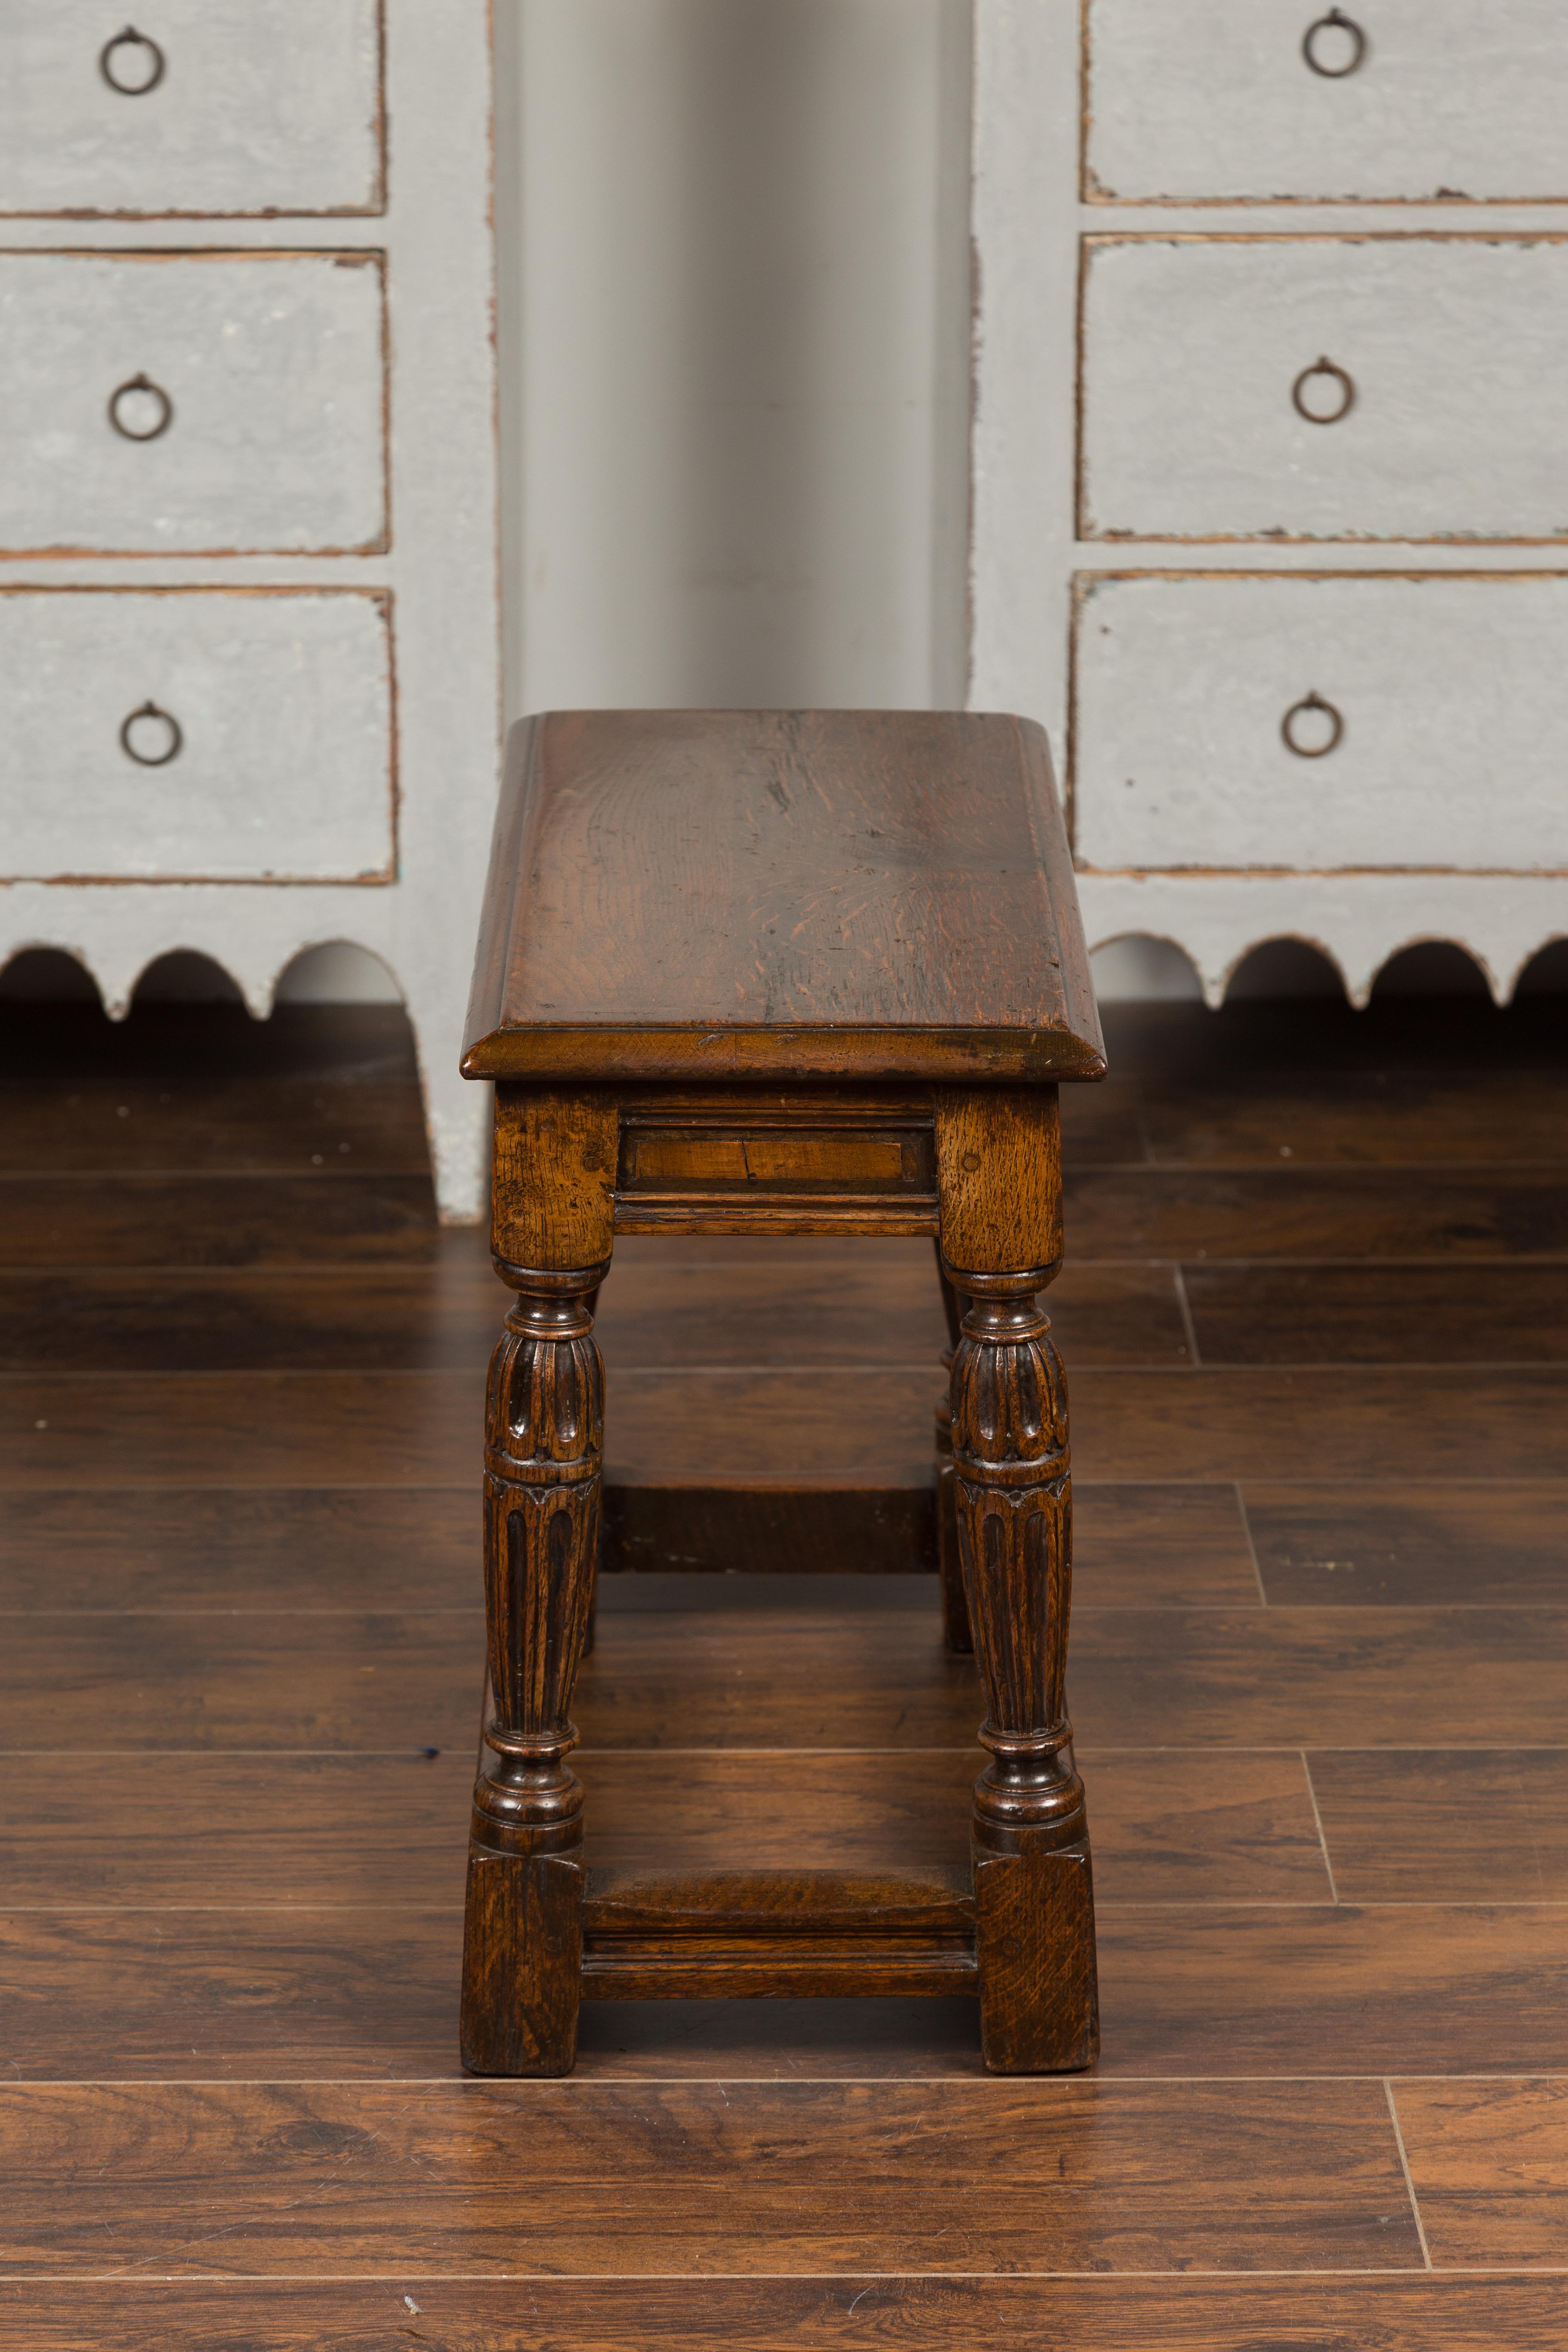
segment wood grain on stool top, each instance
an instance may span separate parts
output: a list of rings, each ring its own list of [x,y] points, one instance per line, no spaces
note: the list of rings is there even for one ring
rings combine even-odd
[[[1029,721],[947,712],[553,712],[514,728],[498,818],[463,1064],[468,1076],[647,1076],[673,1080],[744,1075],[1045,1079],[1100,1076],[1105,1058],[1043,730]]]

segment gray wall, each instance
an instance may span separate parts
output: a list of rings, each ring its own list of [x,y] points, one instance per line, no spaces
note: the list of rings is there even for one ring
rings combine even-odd
[[[510,711],[574,705],[959,705],[964,695],[968,284],[968,10],[963,0],[497,0],[504,549]]]

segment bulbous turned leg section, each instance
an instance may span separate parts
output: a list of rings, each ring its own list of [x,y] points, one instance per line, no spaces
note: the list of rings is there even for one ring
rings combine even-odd
[[[984,2056],[996,2072],[1068,2071],[1091,2064],[1099,2048],[1089,1847],[1083,1787],[1075,1766],[1064,1695],[1070,1593],[1071,1502],[1065,1373],[1037,1299],[1039,1274],[964,1274],[952,1277],[969,1299],[952,1368],[952,1418],[957,1540],[975,1653],[988,1708],[979,1737],[990,1758],[975,1786],[973,1827]]]
[[[934,1444],[936,1461],[935,1503],[938,1554],[945,1646],[951,1653],[967,1655],[973,1651],[958,1547],[955,1489],[952,1439],[951,1396],[952,1368],[960,1336],[963,1306],[943,1268],[939,1243],[936,1250],[938,1273],[950,1341],[942,1360],[948,1377],[935,1410]]]
[[[489,1677],[495,1713],[487,1725],[474,1795],[466,1912],[461,2045],[464,2066],[476,2073],[517,2075],[564,2074],[574,2062],[581,1969],[583,1789],[566,1760],[577,1737],[569,1713],[593,1602],[603,1454],[603,1366],[588,1303],[605,1268],[562,1274],[500,1268],[520,1292],[491,1363],[487,1402],[484,1537]]]

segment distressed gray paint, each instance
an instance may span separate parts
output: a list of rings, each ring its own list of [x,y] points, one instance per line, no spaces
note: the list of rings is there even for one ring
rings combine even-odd
[[[374,208],[380,197],[379,50],[377,0],[159,0],[137,28],[156,40],[166,55],[163,79],[144,96],[121,96],[106,82],[98,64],[104,43],[123,28],[125,15],[92,0],[0,0],[0,213],[209,214],[353,211]]]
[[[1568,242],[1397,236],[1384,238],[1147,239],[1089,244],[1084,302],[1082,523],[1085,537],[1568,540],[1568,446],[1562,425],[1562,385],[1568,381]],[[1299,375],[1325,355],[1349,373],[1356,390],[1351,411],[1335,424],[1303,420],[1290,396]],[[1320,377],[1302,396],[1331,406],[1332,383]]]
[[[1092,867],[1459,868],[1568,872],[1568,576],[1521,579],[1375,578],[1100,579],[1079,597],[1074,747],[1075,848]],[[1282,716],[1311,690],[1333,703],[1344,723],[1340,744],[1321,758],[1297,757],[1281,740]]]
[[[6,791],[0,818],[0,872],[7,880],[68,877],[305,880],[385,877],[393,858],[390,653],[383,600],[363,593],[64,592],[0,593],[0,740],[5,744]],[[123,719],[150,699],[179,723],[184,747],[166,766],[138,766],[118,740]]]
[[[7,551],[291,551],[373,548],[385,534],[382,281],[373,255],[129,255],[0,253],[0,416],[4,417],[7,462],[0,469],[0,547]],[[157,438],[133,442],[112,427],[108,404],[117,387],[142,373],[173,402],[173,421]]]
[[[1563,140],[1563,90],[1568,82],[1568,11],[1560,0],[1347,0],[1343,11],[1363,27],[1368,46],[1359,68],[1335,79],[1312,72],[1302,57],[1302,35],[1329,10],[1325,0],[1089,0],[1088,193],[1121,201],[1546,199],[1568,197],[1568,148]],[[1331,65],[1350,57],[1349,42],[1325,35],[1321,55]]]

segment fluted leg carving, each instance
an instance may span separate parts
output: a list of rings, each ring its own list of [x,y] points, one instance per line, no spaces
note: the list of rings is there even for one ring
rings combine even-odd
[[[589,1303],[604,1267],[569,1274],[500,1269],[520,1292],[492,1359],[487,1399],[484,1537],[489,1661],[494,1714],[487,1723],[472,1810],[461,2040],[465,2065],[486,2074],[549,2074],[569,2072],[574,2057],[581,1960],[583,1790],[566,1759],[577,1738],[569,1712],[592,1610],[602,1475],[604,1377]]]
[[[942,1359],[947,1377],[935,1410],[936,1505],[938,1560],[941,1581],[945,1647],[951,1652],[966,1655],[973,1651],[958,1546],[956,1510],[956,1490],[952,1442],[951,1376],[962,1323],[963,1304],[943,1270],[939,1243],[937,1246],[937,1267],[950,1340]]]
[[[1098,2043],[1087,1814],[1066,1711],[1065,1679],[1070,1594],[1071,1507],[1066,1376],[1037,1297],[1039,1275],[963,1274],[961,1286],[970,1300],[954,1358],[951,1394],[956,1533],[974,1649],[988,1708],[979,1737],[990,1758],[974,1788],[973,1825],[983,2040],[987,2063],[1002,2072],[1068,2069],[1091,2063]]]

